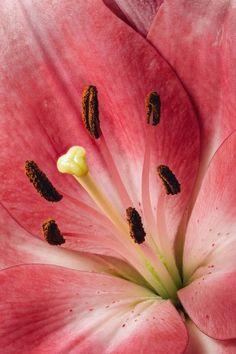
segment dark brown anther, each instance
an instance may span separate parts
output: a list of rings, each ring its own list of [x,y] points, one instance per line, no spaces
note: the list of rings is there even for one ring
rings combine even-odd
[[[44,236],[45,240],[50,244],[53,245],[60,245],[66,242],[58,227],[54,219],[49,219],[42,224],[42,229]]]
[[[181,191],[181,187],[180,184],[175,176],[172,171],[168,167],[164,165],[160,165],[157,169],[158,174],[162,181],[165,187],[167,195],[168,194],[174,195],[177,194]]]
[[[47,200],[53,202],[57,202],[61,200],[63,196],[57,191],[47,177],[39,168],[35,162],[27,160],[25,163],[25,172],[30,181],[38,192],[43,197]]]
[[[98,139],[101,135],[99,116],[98,100],[97,95],[97,88],[94,86],[90,85],[85,88],[82,95],[82,116],[84,124],[87,129],[93,138]]]
[[[160,96],[156,93],[158,92],[152,92],[146,97],[145,102],[146,113],[147,119],[147,123],[152,125],[155,126],[160,122],[160,111],[161,107]]]
[[[129,224],[130,236],[134,239],[135,243],[141,244],[142,243],[146,240],[145,239],[146,234],[144,229],[143,226],[141,218],[139,214],[136,210],[135,208],[130,207],[126,209],[126,213],[128,224]]]

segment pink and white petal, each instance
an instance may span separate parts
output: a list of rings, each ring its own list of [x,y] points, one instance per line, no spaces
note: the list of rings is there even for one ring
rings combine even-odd
[[[236,313],[236,301],[235,297],[236,285],[236,272],[227,273],[222,271],[214,274],[204,276],[194,281],[177,292],[180,299],[181,303],[191,319],[202,332],[211,337],[222,340],[231,339],[236,339],[236,323],[235,319]]]
[[[187,349],[184,353],[187,354],[234,354],[236,351],[236,340],[217,340],[210,337],[206,335],[197,328],[191,320],[189,320],[185,323],[188,330],[189,337],[189,341]]]
[[[236,11],[235,2],[231,0],[216,1],[214,0],[190,1],[186,0],[176,1],[166,0],[159,10],[147,37],[148,39],[171,65],[174,69],[188,91],[191,99],[195,105],[201,125],[204,153],[210,150],[212,154],[226,137],[236,128],[235,118],[234,120],[235,104],[236,82],[233,72],[236,55],[236,42],[235,31]]]
[[[21,195],[17,196],[17,191],[15,191],[16,204],[11,198],[9,203],[4,199],[4,206],[10,210],[10,214],[27,230],[34,236],[42,237],[42,229],[41,225],[48,219],[55,219],[60,229],[67,241],[63,246],[64,247],[72,250],[102,254],[113,255],[117,256],[118,254],[123,252],[123,246],[120,244],[119,235],[109,220],[94,209],[81,202],[72,200],[65,196],[61,202],[52,205],[41,198],[33,189],[31,185],[29,187],[33,190],[29,191],[26,181],[25,186],[29,192],[23,196],[23,202],[21,199]],[[21,190],[19,194],[23,191]]]
[[[115,257],[105,255],[101,256],[93,253],[73,251],[74,250],[66,249],[68,240],[66,237],[65,246],[53,246],[48,244],[44,241],[36,238],[24,229],[10,216],[8,211],[0,205],[0,269],[8,268],[15,265],[26,264],[50,264],[78,270],[105,273],[128,279],[140,284],[147,284],[135,269],[116,256],[118,254],[114,252]],[[107,253],[112,254],[111,250],[108,249]],[[103,253],[106,253],[106,249],[102,249]],[[97,249],[93,245],[92,250]]]
[[[172,225],[169,234],[174,235],[190,195],[198,167],[199,145],[198,125],[192,108],[185,91],[174,73],[158,53],[141,37],[121,21],[99,0],[88,2],[71,0],[59,1],[25,1],[23,10],[17,8],[17,4],[3,1],[4,17],[8,27],[9,19],[13,16],[11,6],[15,5],[12,26],[4,40],[6,52],[3,57],[7,62],[4,73],[7,78],[7,85],[21,88],[14,91],[23,106],[29,108],[29,101],[24,99],[30,96],[30,106],[33,112],[37,112],[37,119],[46,130],[48,138],[56,144],[57,154],[72,144],[83,144],[87,149],[91,172],[102,186],[106,186],[106,190],[114,204],[118,205],[105,167],[97,146],[85,133],[81,125],[78,101],[85,83],[93,83],[98,87],[100,101],[101,125],[106,141],[118,167],[122,178],[137,208],[140,202],[142,165],[145,146],[145,122],[144,97],[151,91],[156,90],[160,93],[162,102],[162,123],[157,127],[153,147],[153,157],[151,166],[152,182],[150,187],[154,197],[162,188],[156,179],[156,166],[163,163],[168,165],[176,174],[182,184],[182,192],[178,197],[168,198],[166,209],[167,225]],[[31,143],[27,148],[22,147],[25,156],[31,144],[37,146],[31,149],[31,158],[35,158],[39,139],[33,139],[31,131],[27,140]],[[43,109],[38,110],[38,103],[47,99]],[[7,191],[14,189],[14,183],[7,182]],[[19,35],[18,46],[13,46],[15,35]],[[8,207],[12,207],[13,200],[7,195]],[[24,125],[25,130],[29,125],[30,114]],[[10,51],[8,38],[6,47],[6,38],[12,37]],[[22,119],[18,109],[14,116]],[[49,122],[53,116],[56,128]],[[14,211],[21,218],[20,208]],[[64,127],[68,123],[68,128],[64,133]],[[20,201],[24,204],[24,195]],[[42,156],[42,164],[46,156]],[[32,43],[29,49],[26,45]],[[12,145],[10,151],[15,150]],[[47,169],[49,164],[47,157]],[[86,197],[82,196],[87,203]]]
[[[54,352],[67,353],[129,353],[134,351],[138,353],[147,352],[165,354],[167,349],[173,354],[183,353],[187,343],[187,333],[181,318],[170,302],[161,300],[148,290],[130,282],[109,276],[82,272],[56,267],[32,265],[14,267],[0,272],[1,289],[0,296],[1,319],[0,328],[0,341],[2,354],[10,354],[18,352],[50,353]]]
[[[163,0],[150,0],[146,1],[138,0],[133,1],[131,0],[128,1],[124,0],[103,0],[104,3],[120,18],[132,27],[138,32],[144,36],[146,36],[149,30],[153,20],[159,8],[163,2]]]
[[[62,202],[59,203],[49,211],[45,208],[36,220],[32,219],[34,214],[30,215],[28,222],[28,230],[32,229],[32,226],[35,226],[34,231],[36,235],[40,234],[41,225],[43,221],[49,218],[55,219],[62,233],[65,237],[67,241],[62,247],[77,251],[96,253],[104,255],[111,255],[118,256],[124,252],[121,235],[120,234],[113,225],[106,217],[95,210],[78,201],[74,202],[65,197]]]
[[[188,225],[185,242],[183,266],[185,279],[188,283],[190,279],[194,279],[204,274],[221,270],[236,271],[236,198],[236,175],[234,167],[236,163],[236,157],[234,152],[236,148],[236,131],[228,138],[224,142],[214,156],[209,166],[204,179]]]

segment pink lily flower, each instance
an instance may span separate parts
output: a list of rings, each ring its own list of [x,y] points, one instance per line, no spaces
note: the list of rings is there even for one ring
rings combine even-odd
[[[236,176],[234,172],[236,140],[234,116],[236,82],[234,76],[235,41],[234,28],[236,7],[233,1],[167,1],[148,1],[145,8],[142,1],[60,0],[2,0],[0,4],[1,36],[0,79],[1,148],[0,271],[0,345],[2,354],[21,353],[145,353],[172,354],[236,353],[236,307],[235,214]],[[39,192],[57,203],[51,203],[35,192],[24,171],[24,163],[27,159],[26,171]],[[54,189],[33,163],[33,159],[55,185]],[[83,120],[81,110],[81,96],[83,103]]]

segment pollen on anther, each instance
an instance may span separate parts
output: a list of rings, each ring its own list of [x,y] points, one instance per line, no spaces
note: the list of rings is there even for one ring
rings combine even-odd
[[[55,221],[56,220],[50,219],[49,219],[42,224],[42,229],[44,236],[45,239],[49,244],[54,245],[60,245],[66,242]]]
[[[169,194],[173,195],[177,194],[181,191],[181,187],[176,177],[173,173],[169,168],[169,167],[164,165],[160,165],[157,169],[158,174],[162,181],[166,190],[166,193]]]
[[[158,92],[151,92],[150,94],[146,96],[145,101],[146,114],[147,118],[147,123],[152,125],[155,126],[160,122],[160,115],[161,105],[160,96],[156,93]]]
[[[100,124],[99,115],[98,101],[97,94],[97,89],[95,86],[89,85],[84,90],[82,96],[82,117],[85,127],[94,138],[97,139],[101,136]]]
[[[37,191],[42,197],[49,201],[53,202],[57,202],[61,200],[63,196],[58,192],[49,180],[45,174],[45,173],[40,170],[38,166],[35,162],[31,160],[27,160],[25,163],[25,171],[26,175]]]
[[[130,207],[126,209],[126,215],[129,226],[130,236],[134,239],[135,243],[142,244],[145,240],[146,233],[143,227],[142,221],[140,216],[136,209],[131,207]]]

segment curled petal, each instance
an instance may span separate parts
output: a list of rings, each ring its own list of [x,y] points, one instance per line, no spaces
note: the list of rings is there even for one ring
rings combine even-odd
[[[190,284],[179,291],[178,295],[185,310],[191,319],[203,333],[213,338],[223,340],[236,338],[236,324],[235,320],[236,312],[236,303],[235,299],[236,283],[235,272],[230,273],[222,272],[204,276],[194,281]]]

